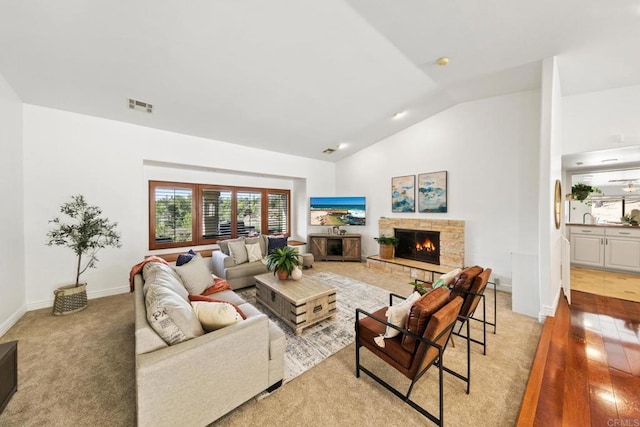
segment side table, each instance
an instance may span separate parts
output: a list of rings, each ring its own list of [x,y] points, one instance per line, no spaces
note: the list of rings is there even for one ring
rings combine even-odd
[[[0,344],[0,413],[2,413],[12,396],[17,390],[17,347],[18,341],[9,342]]]

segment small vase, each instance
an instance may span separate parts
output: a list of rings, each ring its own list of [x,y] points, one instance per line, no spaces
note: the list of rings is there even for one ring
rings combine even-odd
[[[279,279],[282,280],[287,280],[289,276],[289,274],[284,270],[277,270],[276,274]]]
[[[303,274],[301,269],[299,267],[295,267],[292,271],[291,276],[292,279],[296,281],[300,280],[301,279]]]

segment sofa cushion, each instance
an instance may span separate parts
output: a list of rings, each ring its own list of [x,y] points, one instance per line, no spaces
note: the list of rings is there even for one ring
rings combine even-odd
[[[454,279],[449,287],[451,291],[450,296],[450,300],[452,300],[457,296],[466,297],[468,292],[475,277],[479,275],[483,270],[483,268],[479,266],[474,266],[466,268]]]
[[[240,305],[245,303],[246,301],[238,295],[238,294],[231,290],[224,290],[226,291],[219,292],[215,294],[215,295],[211,297],[214,298],[221,300],[226,301],[239,306]]]
[[[148,285],[145,297],[146,313],[146,317],[150,325],[162,339],[170,345],[173,345],[204,334],[204,331],[193,310],[190,304],[169,288],[155,283],[152,283]]]
[[[248,261],[251,262],[258,261],[262,259],[262,253],[261,248],[259,243],[254,243],[252,244],[245,244],[246,252],[248,257]]]
[[[154,284],[168,288],[179,296],[185,301],[188,301],[188,292],[177,274],[169,266],[163,266],[168,268],[156,270],[155,274],[149,275],[143,286],[143,292],[146,297],[149,285]]]
[[[176,280],[181,281],[180,277],[172,267],[167,264],[162,263],[158,262],[147,262],[142,269],[142,276],[145,281],[151,280],[154,275],[161,271],[167,272],[176,278]]]
[[[448,289],[444,287],[440,287],[424,295],[417,301],[413,304],[409,312],[406,327],[407,330],[419,336],[423,335],[426,327],[432,314],[449,301],[449,293]],[[408,351],[413,352],[416,347],[416,339],[408,335],[404,335],[402,341],[403,348]]]
[[[240,264],[245,263],[249,261],[246,247],[245,246],[244,239],[240,241],[234,241],[228,242],[229,251],[229,255],[234,259],[235,264]]]
[[[230,242],[243,241],[244,241],[244,238],[240,237],[242,238],[231,239],[219,240],[215,243],[217,243],[219,247],[221,252],[227,255],[230,255],[229,246],[228,246]]]
[[[275,249],[279,248],[283,248],[287,246],[287,243],[288,239],[285,235],[285,237],[281,237],[269,236],[268,239],[268,245],[267,252],[268,254],[272,253]]]
[[[249,276],[253,276],[269,272],[268,267],[267,269],[266,264],[261,261],[255,261],[255,262],[240,264],[232,267],[226,270],[225,273],[227,281],[231,281],[232,279]]]
[[[409,312],[412,306],[421,296],[418,292],[413,292],[410,296],[401,303],[394,306],[389,306],[385,314],[388,322],[401,328],[405,328]],[[384,338],[391,338],[397,336],[401,332],[391,327],[387,326],[385,331]]]
[[[230,325],[242,320],[242,317],[230,303],[224,302],[192,301],[191,304],[195,313],[197,318],[205,331],[210,332]]]
[[[175,269],[182,280],[184,286],[190,294],[199,294],[209,287],[213,284],[213,277],[205,261],[199,253],[189,262],[181,266],[176,266]]]

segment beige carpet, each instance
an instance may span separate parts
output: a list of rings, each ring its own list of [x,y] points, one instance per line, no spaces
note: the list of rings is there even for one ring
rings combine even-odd
[[[88,310],[65,317],[53,317],[47,309],[27,313],[0,341],[19,340],[19,388],[0,418],[1,426],[79,426],[135,426],[135,393],[133,339],[133,295],[127,294],[91,300]],[[347,425],[352,426],[429,425],[426,419],[365,375],[358,379],[354,375],[354,348],[352,344],[261,400],[253,399],[218,421],[215,426],[278,425]],[[541,327],[534,319],[511,313],[509,294],[498,293],[498,335],[489,334],[488,354],[484,357],[479,346],[472,346],[472,382],[470,395],[464,394],[464,384],[449,375],[445,375],[445,425],[505,426],[515,423]],[[317,263],[313,271],[330,271],[407,295],[411,289],[405,279],[370,270],[358,263]],[[420,380],[413,392],[414,400],[436,411],[437,378],[434,371]],[[363,363],[392,383],[407,385],[408,381],[363,350]],[[464,350],[461,339],[456,339],[457,347],[447,349],[445,365],[462,369]]]

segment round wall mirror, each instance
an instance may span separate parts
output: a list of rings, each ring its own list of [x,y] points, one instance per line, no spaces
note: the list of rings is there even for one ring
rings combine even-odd
[[[553,205],[554,207],[554,215],[555,225],[556,229],[560,229],[562,209],[562,197],[561,184],[560,180],[556,180],[555,184],[554,199]]]

